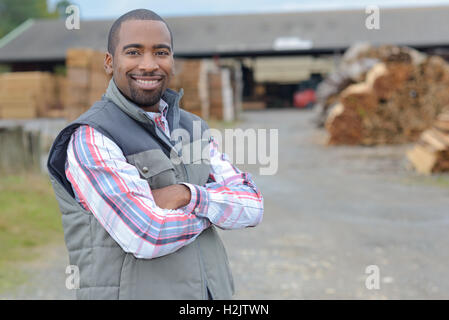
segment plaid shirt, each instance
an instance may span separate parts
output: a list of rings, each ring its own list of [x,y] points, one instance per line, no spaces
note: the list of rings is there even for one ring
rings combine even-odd
[[[230,163],[226,155],[219,152],[217,144],[212,140],[210,146],[210,161],[211,167],[210,178],[214,181],[203,186],[184,183],[191,190],[191,201],[187,206],[173,210],[160,208],[156,205],[148,182],[141,178],[136,167],[128,163],[120,148],[111,140],[91,127],[83,124],[72,134],[68,148],[65,173],[72,186],[76,199],[85,209],[90,211],[125,252],[131,252],[135,257],[149,259],[169,254],[194,241],[198,235],[212,224],[222,229],[236,229],[255,226],[261,222],[263,215],[263,198],[251,178],[250,174],[242,172]],[[168,106],[161,100],[160,113],[149,113],[159,127],[169,136],[170,134],[166,116]],[[111,201],[115,206],[110,206]]]

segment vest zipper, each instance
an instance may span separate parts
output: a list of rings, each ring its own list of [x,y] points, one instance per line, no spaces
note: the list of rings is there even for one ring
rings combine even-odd
[[[204,263],[203,261],[199,241],[198,239],[194,242],[196,242],[198,252],[199,262],[200,262],[201,276],[202,280],[204,277],[204,293],[203,297],[207,300],[208,298],[209,293],[212,300],[213,299],[213,295],[211,291],[208,286],[208,282],[207,275],[205,269]],[[156,137],[166,145],[170,146],[171,151],[172,150],[177,151],[174,147],[173,145],[169,144],[165,141],[159,137],[158,133],[156,131]],[[187,182],[191,182],[189,180],[189,176],[188,171],[184,162],[182,161],[181,161],[183,166]],[[153,125],[153,121],[145,112],[141,113],[148,119],[151,125]],[[161,130],[155,126],[154,127],[155,130]],[[179,152],[176,152],[178,155],[179,156]]]
[[[176,151],[176,154],[178,154],[177,150],[176,150],[172,144],[166,141],[166,138],[168,141],[168,139],[164,132],[156,126],[150,116],[144,112],[140,112],[148,119],[148,125],[154,129],[155,131],[155,138],[157,139],[165,145],[169,147],[169,151],[171,152],[172,150]]]

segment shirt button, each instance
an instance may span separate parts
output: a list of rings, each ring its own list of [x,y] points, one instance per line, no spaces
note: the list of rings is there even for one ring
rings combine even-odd
[[[199,208],[196,208],[194,209],[195,213],[199,213]]]
[[[142,170],[144,173],[148,173],[149,170],[146,166],[142,168]]]

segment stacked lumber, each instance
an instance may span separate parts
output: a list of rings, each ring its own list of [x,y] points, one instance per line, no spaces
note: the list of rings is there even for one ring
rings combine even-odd
[[[364,57],[377,57],[380,61],[371,67],[365,74],[362,81],[348,85],[333,97],[333,105],[340,104],[338,116],[329,111],[326,117],[325,126],[330,133],[329,144],[360,144],[364,145],[393,144],[412,142],[416,141],[422,132],[430,127],[438,114],[449,104],[449,65],[441,58],[437,56],[428,56],[418,59],[410,50],[391,46],[385,46],[378,49],[364,52]],[[361,132],[357,135],[351,131],[358,127]]]
[[[233,111],[228,109],[234,109],[233,93],[234,89],[231,82],[230,72],[220,67],[210,60],[202,59],[177,59],[175,62],[175,69],[176,73],[171,81],[170,88],[178,91],[182,88],[184,91],[184,95],[180,103],[181,108],[200,116],[205,119],[212,118],[218,120],[228,119],[233,117]]]
[[[265,110],[267,107],[267,103],[264,101],[246,101],[242,103],[242,109],[245,110]]]
[[[72,120],[76,118],[91,107],[94,102],[99,101],[107,88],[110,78],[106,73],[103,66],[105,53],[100,51],[96,51],[91,49],[79,48],[72,48],[67,50],[66,56],[67,78],[66,88],[61,90],[67,92],[64,103],[65,116],[68,120]]]
[[[209,109],[210,118],[221,120],[223,119],[223,111],[224,107],[223,102],[223,86],[222,79],[221,70],[215,70],[215,72],[209,72],[208,75],[209,91],[210,111]]]
[[[58,107],[53,110],[51,110],[47,113],[47,117],[54,118],[64,118],[65,114],[65,110],[64,109],[67,104],[68,98],[67,77],[63,75],[59,74],[55,74],[57,75],[54,75],[56,91],[56,96],[57,106]]]
[[[203,61],[198,59],[190,59],[186,60],[178,59],[175,62],[175,67],[176,73],[171,82],[170,87],[178,92],[182,88],[184,91],[184,95],[180,102],[180,107],[197,115],[202,116],[202,101],[200,93],[201,83],[202,79],[201,74],[203,66],[202,65]]]
[[[412,165],[419,173],[428,174],[438,172],[444,172],[449,171],[449,112],[444,112],[438,116],[432,128],[425,130],[421,135],[417,143],[413,149],[407,152],[407,156]]]
[[[57,106],[55,80],[52,74],[47,72],[14,72],[3,74],[0,78],[0,118],[13,119],[13,118],[22,119],[28,119],[38,117],[45,117],[49,111]]]

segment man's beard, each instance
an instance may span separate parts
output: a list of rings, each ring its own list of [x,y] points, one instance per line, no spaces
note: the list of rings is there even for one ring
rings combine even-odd
[[[141,107],[150,107],[155,105],[160,102],[164,90],[162,85],[158,90],[146,91],[141,89],[135,88],[131,83],[129,84],[130,90],[130,99],[136,104]]]

